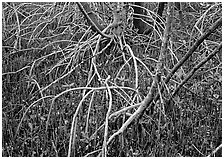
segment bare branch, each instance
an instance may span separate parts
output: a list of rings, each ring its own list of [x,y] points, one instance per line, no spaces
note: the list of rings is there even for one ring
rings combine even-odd
[[[176,94],[185,83],[192,77],[197,70],[209,60],[219,52],[220,52],[220,51],[222,47],[222,42],[214,51],[203,60],[198,64],[195,66],[194,67],[184,80],[182,81],[180,85],[179,84],[172,96],[175,96]]]
[[[81,12],[84,14],[85,18],[87,18],[87,19],[90,23],[101,36],[108,38],[112,38],[112,36],[110,35],[105,34],[100,30],[96,24],[89,16],[83,7],[84,6],[80,3],[82,2],[77,2],[77,4]],[[87,2],[83,2],[81,3],[85,3]]]

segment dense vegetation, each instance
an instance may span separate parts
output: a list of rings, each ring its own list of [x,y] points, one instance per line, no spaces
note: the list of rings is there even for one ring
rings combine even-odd
[[[3,156],[129,156],[211,156],[220,155],[222,140],[222,96],[221,92],[222,82],[222,60],[221,55],[222,43],[222,3],[150,3],[74,3],[70,2],[62,3],[37,3],[3,2],[2,7],[2,147]]]

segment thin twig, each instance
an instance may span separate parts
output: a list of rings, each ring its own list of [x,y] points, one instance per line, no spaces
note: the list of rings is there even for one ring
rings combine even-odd
[[[76,135],[77,121],[77,116],[79,112],[80,108],[81,110],[82,104],[86,98],[87,98],[89,94],[93,92],[95,90],[90,90],[82,99],[79,104],[77,108],[76,107],[76,111],[73,117],[72,125],[70,133],[69,148],[68,153],[68,157],[72,157],[71,156],[72,147],[74,150],[75,142]]]
[[[105,127],[104,138],[102,150],[102,157],[106,157],[107,155],[107,141],[108,131],[109,117],[112,107],[112,94],[110,88],[109,90],[108,81],[110,78],[110,74],[105,80],[105,85],[106,85],[109,96],[109,105],[108,110],[106,116],[105,123]]]

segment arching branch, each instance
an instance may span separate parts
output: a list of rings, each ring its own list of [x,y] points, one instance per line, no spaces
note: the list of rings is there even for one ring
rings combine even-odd
[[[83,13],[89,24],[89,25],[93,26],[93,30],[100,34],[102,36],[108,38],[112,38],[112,36],[110,35],[104,34],[101,30],[105,29],[103,27],[103,26],[98,23],[95,16],[92,12],[90,8],[87,3],[88,2],[77,2],[77,4],[81,12]],[[88,10],[88,14],[87,12]]]

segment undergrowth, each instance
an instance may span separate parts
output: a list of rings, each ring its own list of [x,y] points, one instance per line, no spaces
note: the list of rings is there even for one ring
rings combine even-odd
[[[105,125],[108,120],[108,138],[121,128],[130,116],[134,113],[148,93],[152,84],[156,66],[162,42],[162,33],[154,31],[148,36],[137,34],[136,30],[128,29],[124,31],[125,40],[131,48],[122,50],[116,37],[111,42],[93,32],[90,27],[86,24],[82,15],[75,3],[34,3],[8,2],[2,4],[3,18],[2,27],[2,147],[3,156],[66,156],[70,155],[77,156],[97,156],[101,151],[104,143]],[[221,89],[222,85],[221,74],[221,52],[205,63],[172,98],[170,98],[177,87],[192,69],[196,65],[211,53],[221,41],[221,28],[219,28],[206,40],[202,43],[191,57],[175,74],[170,82],[163,87],[167,87],[162,95],[163,100],[154,101],[154,111],[147,109],[141,118],[132,122],[124,132],[114,138],[107,146],[107,156],[127,156],[131,157],[144,156],[167,156],[171,157],[186,156],[207,156],[222,143],[222,115],[221,104],[222,98]],[[221,3],[208,4],[209,10],[204,8],[198,3],[185,3],[185,27],[181,28],[176,11],[174,15],[171,38],[168,45],[166,69],[168,73],[182,58],[194,43],[221,15]],[[97,6],[100,13],[100,3],[90,3]],[[131,108],[120,113],[117,112],[131,106]],[[149,3],[151,11],[155,3]],[[162,80],[168,75],[164,73]],[[194,10],[194,7],[202,7]],[[165,110],[162,109],[165,103]]]

